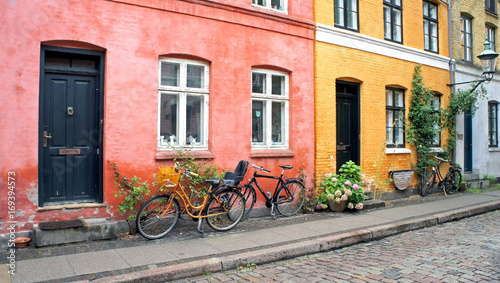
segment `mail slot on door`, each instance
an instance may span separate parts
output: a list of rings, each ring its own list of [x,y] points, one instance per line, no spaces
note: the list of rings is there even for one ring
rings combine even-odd
[[[62,155],[77,155],[81,154],[81,149],[77,148],[79,149],[72,148],[74,149],[59,149],[59,154]]]
[[[337,148],[337,150],[347,150],[347,146],[345,145],[338,145]]]

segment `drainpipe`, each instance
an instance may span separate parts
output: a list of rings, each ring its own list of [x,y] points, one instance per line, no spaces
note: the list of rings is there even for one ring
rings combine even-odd
[[[448,11],[448,36],[449,56],[450,59],[449,62],[450,84],[454,84],[454,78],[453,74],[454,68],[454,64],[452,56],[452,39],[451,24],[452,26],[451,19],[451,6],[449,2],[445,2],[444,0],[439,0],[446,5],[447,5]],[[451,0],[447,0],[449,1]]]

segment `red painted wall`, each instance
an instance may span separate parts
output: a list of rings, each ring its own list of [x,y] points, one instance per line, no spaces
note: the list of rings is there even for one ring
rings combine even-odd
[[[214,157],[214,163],[222,168],[233,169],[241,158],[271,169],[278,175],[280,164],[292,164],[294,168],[289,176],[297,175],[299,166],[303,165],[308,178],[308,187],[312,186],[314,152],[313,45],[312,1],[289,0],[288,15],[269,11],[251,6],[251,0],[191,1],[139,0],[108,1],[104,0],[9,0],[0,2],[0,33],[2,40],[0,47],[0,96],[2,100],[0,107],[0,233],[6,233],[9,219],[8,196],[8,171],[15,175],[15,211],[16,231],[30,230],[34,223],[54,219],[73,219],[79,216],[123,218],[116,209],[117,201],[113,194],[112,171],[104,164],[104,207],[45,211],[38,209],[38,169],[40,48],[42,44],[105,50],[104,127],[104,163],[109,159],[119,164],[122,173],[151,179],[158,166],[171,161],[157,159],[158,61],[161,55],[184,54],[203,58],[210,62],[209,149]],[[294,153],[293,157],[251,158],[251,68],[258,65],[274,66],[290,71],[290,141],[289,147]]]

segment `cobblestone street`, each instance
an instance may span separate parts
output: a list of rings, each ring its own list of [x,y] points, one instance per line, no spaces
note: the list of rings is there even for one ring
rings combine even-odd
[[[500,211],[489,213],[455,222],[400,234],[380,240],[356,245],[342,249],[257,266],[250,264],[238,270],[233,270],[180,280],[174,282],[282,282],[438,282],[500,282]]]

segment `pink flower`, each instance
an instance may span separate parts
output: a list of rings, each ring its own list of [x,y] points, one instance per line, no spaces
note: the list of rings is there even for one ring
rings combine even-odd
[[[357,190],[359,188],[358,184],[354,184],[353,187],[354,190]]]
[[[333,182],[337,182],[337,179],[336,178],[332,178],[331,181]]]
[[[350,186],[351,184],[351,183],[348,179],[345,183],[345,185]]]

